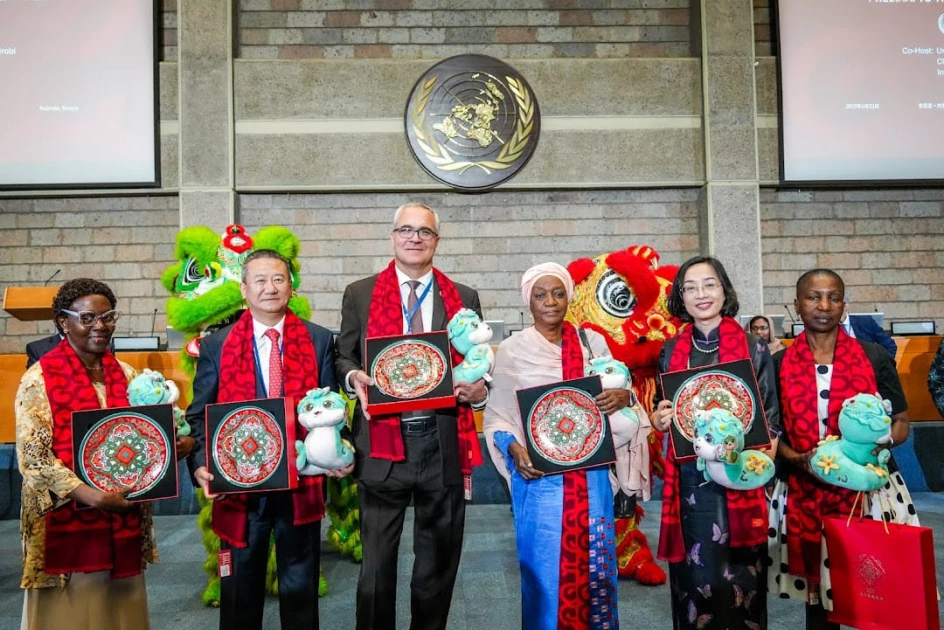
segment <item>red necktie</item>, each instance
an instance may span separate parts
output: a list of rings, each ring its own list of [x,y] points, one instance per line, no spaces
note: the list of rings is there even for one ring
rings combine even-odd
[[[268,398],[274,398],[282,396],[283,378],[282,362],[280,350],[278,342],[279,338],[279,333],[276,329],[272,328],[263,333],[270,341],[271,345],[269,359],[269,375]]]

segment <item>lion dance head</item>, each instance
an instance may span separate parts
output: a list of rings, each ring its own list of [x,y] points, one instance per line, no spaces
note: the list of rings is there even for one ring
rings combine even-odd
[[[200,340],[211,329],[226,322],[245,306],[240,289],[242,266],[245,259],[254,249],[272,249],[285,256],[292,265],[293,294],[288,307],[303,319],[310,317],[311,308],[307,299],[294,293],[299,285],[301,264],[298,260],[300,242],[292,232],[281,226],[264,226],[252,237],[242,225],[234,224],[227,226],[222,236],[206,226],[192,226],[183,229],[177,234],[175,252],[176,262],[164,271],[161,278],[163,286],[171,294],[167,301],[167,319],[172,327],[186,335],[187,343],[182,354],[182,367],[190,375],[194,375]]]
[[[568,269],[575,283],[575,293],[570,303],[567,319],[576,325],[594,330],[604,336],[614,357],[627,365],[632,372],[634,382],[652,380],[651,388],[636,393],[647,409],[651,411],[658,356],[664,342],[676,336],[680,323],[667,312],[667,300],[678,266],[659,266],[659,254],[649,246],[632,246],[624,250],[598,256],[594,259],[579,259],[569,264]]]

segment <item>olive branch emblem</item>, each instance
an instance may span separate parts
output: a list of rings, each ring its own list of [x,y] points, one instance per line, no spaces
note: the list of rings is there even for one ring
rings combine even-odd
[[[429,160],[445,171],[456,171],[461,174],[473,167],[481,168],[486,174],[491,174],[491,170],[503,170],[511,167],[522,154],[526,148],[533,130],[534,103],[530,93],[523,83],[511,77],[506,77],[508,87],[515,99],[517,106],[517,117],[514,135],[503,146],[494,160],[471,161],[456,161],[446,146],[438,141],[424,114],[435,84],[439,77],[432,77],[424,83],[411,101],[410,108],[413,130],[419,146]]]

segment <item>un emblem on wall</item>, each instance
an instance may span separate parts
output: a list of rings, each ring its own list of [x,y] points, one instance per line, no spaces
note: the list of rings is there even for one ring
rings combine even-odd
[[[435,179],[451,187],[464,191],[485,191],[511,179],[526,165],[536,148],[540,129],[539,105],[530,87],[521,75],[510,66],[497,59],[481,55],[460,55],[445,60],[433,66],[414,85],[406,107],[405,123],[407,140],[413,155],[422,168]]]

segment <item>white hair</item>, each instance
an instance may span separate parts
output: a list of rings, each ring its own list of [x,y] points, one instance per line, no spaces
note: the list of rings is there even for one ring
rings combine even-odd
[[[398,207],[396,211],[393,220],[393,228],[396,229],[398,224],[399,218],[403,210],[414,207],[424,209],[430,212],[434,218],[434,227],[437,234],[440,233],[440,219],[437,212],[425,204],[418,202],[408,202]]]

